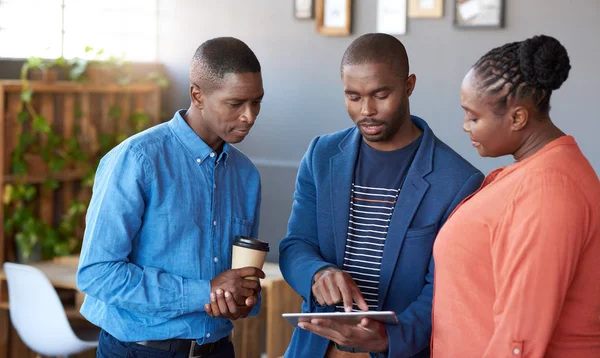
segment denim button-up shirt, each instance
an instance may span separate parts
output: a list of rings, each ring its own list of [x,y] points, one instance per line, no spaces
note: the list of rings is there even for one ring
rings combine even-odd
[[[184,110],[178,112],[169,122],[158,125],[128,139],[113,149],[102,159],[97,172],[86,220],[86,227],[77,278],[78,287],[87,294],[81,312],[86,319],[123,341],[158,340],[176,338],[197,339],[200,344],[216,341],[228,335],[233,326],[229,320],[209,317],[204,310],[204,304],[209,302],[210,280],[231,267],[231,244],[236,235],[258,236],[260,196],[260,180],[258,171],[248,158],[234,147],[226,144],[219,155],[194,133],[183,118]],[[258,312],[258,305],[251,314]]]

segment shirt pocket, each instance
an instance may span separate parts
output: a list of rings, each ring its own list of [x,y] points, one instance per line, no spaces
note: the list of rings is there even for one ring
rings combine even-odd
[[[250,221],[242,219],[236,217],[232,217],[231,219],[232,235],[235,239],[236,236],[249,236],[251,235],[252,227],[252,221]]]

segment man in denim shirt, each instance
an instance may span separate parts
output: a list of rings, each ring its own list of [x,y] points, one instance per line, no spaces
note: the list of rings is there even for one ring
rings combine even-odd
[[[228,337],[233,327],[231,320],[258,313],[260,285],[257,281],[243,278],[249,276],[265,277],[258,268],[231,269],[231,245],[235,235],[257,236],[260,204],[260,180],[258,171],[248,158],[229,143],[241,143],[255,122],[264,93],[259,62],[250,47],[235,38],[216,38],[206,42],[197,49],[190,67],[190,108],[176,112],[172,120],[147,130],[124,141],[105,156],[100,163],[86,220],[86,228],[77,280],[79,288],[87,294],[81,313],[91,322],[103,329],[98,349],[98,357],[148,356],[153,357],[234,357],[233,347]]]

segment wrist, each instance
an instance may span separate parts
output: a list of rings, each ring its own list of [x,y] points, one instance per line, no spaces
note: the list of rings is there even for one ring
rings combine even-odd
[[[322,278],[337,271],[339,271],[339,269],[335,268],[332,266],[327,266],[327,267],[320,269],[313,277],[313,284],[315,283]]]
[[[379,349],[375,352],[374,353],[374,357],[379,358],[384,358],[388,356],[389,346],[389,342],[386,330],[383,330],[383,334],[380,349]]]

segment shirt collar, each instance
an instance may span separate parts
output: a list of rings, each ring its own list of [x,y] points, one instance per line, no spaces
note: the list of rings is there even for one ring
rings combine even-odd
[[[180,141],[193,159],[195,161],[199,163],[203,162],[208,158],[214,158],[217,153],[196,134],[182,116],[186,114],[186,110],[180,110],[175,113],[173,118],[167,123],[175,135]],[[229,155],[228,153],[229,149],[229,143],[224,143],[222,152],[217,159],[217,161],[223,161],[226,166]]]

